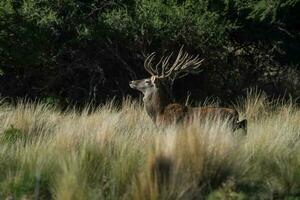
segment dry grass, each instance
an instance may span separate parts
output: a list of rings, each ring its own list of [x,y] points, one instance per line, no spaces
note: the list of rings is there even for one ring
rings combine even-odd
[[[140,105],[130,100],[125,100],[121,109],[116,109],[112,102],[91,112],[88,108],[79,113],[75,111],[61,112],[53,107],[44,104],[20,102],[15,106],[0,103],[0,199],[10,198],[21,199],[139,199],[235,199],[262,198],[266,199],[279,198],[297,198],[300,194],[300,109],[296,108],[292,103],[270,102],[261,94],[253,92],[246,99],[239,102],[236,107],[242,115],[248,119],[248,133],[245,137],[242,132],[232,133],[226,122],[218,120],[200,123],[196,121],[188,127],[170,127],[163,130],[154,126]]]

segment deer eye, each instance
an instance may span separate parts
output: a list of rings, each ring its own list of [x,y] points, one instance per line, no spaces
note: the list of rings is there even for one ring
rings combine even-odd
[[[145,83],[147,84],[151,84],[151,81],[150,80],[146,80]]]

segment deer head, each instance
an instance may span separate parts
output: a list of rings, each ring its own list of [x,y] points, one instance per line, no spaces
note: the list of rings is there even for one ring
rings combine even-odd
[[[175,79],[184,77],[190,73],[197,73],[202,70],[199,68],[203,61],[198,58],[198,56],[191,56],[187,53],[183,53],[182,48],[181,48],[178,54],[173,63],[169,62],[173,54],[173,53],[165,57],[162,57],[154,66],[153,62],[155,58],[155,53],[150,54],[146,59],[144,63],[144,67],[151,77],[144,79],[131,81],[129,84],[131,88],[141,91],[144,95],[143,99],[146,110],[148,114],[156,124],[158,116],[159,116],[163,113],[166,106],[172,103],[173,99],[173,95],[172,91],[173,83]]]
[[[136,89],[140,91],[144,94],[144,101],[148,95],[162,91],[166,97],[167,96],[172,99],[173,95],[172,90],[174,81],[187,75],[191,73],[197,73],[201,71],[200,67],[204,59],[199,59],[199,56],[192,56],[187,53],[183,53],[183,48],[182,46],[179,52],[173,63],[169,62],[173,55],[173,53],[169,54],[171,55],[161,57],[159,61],[155,64],[153,64],[155,57],[155,53],[151,53],[146,59],[144,63],[144,68],[152,77],[144,79],[131,81],[129,84],[131,88]]]

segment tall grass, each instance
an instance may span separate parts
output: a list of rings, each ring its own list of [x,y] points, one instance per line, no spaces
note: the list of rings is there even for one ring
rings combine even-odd
[[[141,105],[128,99],[124,101],[120,109],[114,106],[113,102],[94,109],[88,107],[80,112],[73,110],[62,112],[52,106],[40,103],[33,103],[21,102],[14,106],[1,102],[0,111],[0,199],[79,199],[200,199],[204,198],[213,199],[243,199],[254,198],[258,199],[287,198],[297,198],[300,194],[300,110],[291,102],[285,103],[278,101],[268,101],[263,94],[253,92],[245,99],[240,101],[236,106],[241,116],[248,119],[248,132],[246,136],[241,132],[237,131],[233,134],[226,121],[219,120],[200,122],[195,121],[187,127],[173,126],[162,129],[156,128],[144,111]]]

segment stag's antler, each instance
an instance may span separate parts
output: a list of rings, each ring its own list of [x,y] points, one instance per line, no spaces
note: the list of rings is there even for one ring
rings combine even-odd
[[[190,73],[197,73],[203,70],[199,68],[204,60],[205,59],[199,59],[199,55],[195,56],[192,56],[187,53],[183,53],[183,47],[181,47],[181,48],[177,56],[177,57],[172,65],[170,65],[169,61],[173,54],[172,52],[169,56],[163,56],[155,66],[154,67],[152,63],[155,57],[155,53],[151,53],[146,59],[144,63],[145,68],[151,75],[161,77],[168,77],[172,79],[181,78],[189,74]]]

